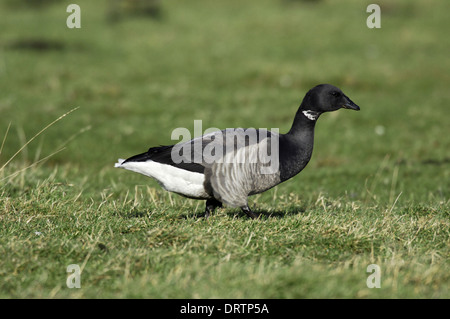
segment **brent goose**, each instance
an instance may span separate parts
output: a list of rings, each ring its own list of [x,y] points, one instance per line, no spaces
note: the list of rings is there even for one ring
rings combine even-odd
[[[209,216],[212,211],[224,203],[233,207],[239,207],[251,218],[258,217],[248,206],[248,196],[261,193],[298,174],[308,163],[312,155],[314,138],[314,128],[317,120],[322,113],[337,110],[341,108],[360,110],[359,106],[354,103],[337,87],[327,84],[321,84],[308,91],[303,100],[295,116],[291,129],[286,134],[260,129],[228,129],[207,134],[188,141],[169,146],[152,147],[147,152],[125,159],[119,159],[115,167],[127,169],[153,178],[166,190],[190,198],[206,200],[205,218]]]

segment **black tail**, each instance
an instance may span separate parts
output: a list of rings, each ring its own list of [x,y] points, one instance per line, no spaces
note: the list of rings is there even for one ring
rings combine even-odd
[[[164,146],[154,147],[150,148],[147,152],[133,156],[125,160],[122,164],[129,162],[144,162],[150,160],[164,164],[170,165],[178,168],[187,170],[193,172],[204,173],[204,166],[198,163],[191,162],[187,162],[175,163],[172,159],[172,149],[174,145]]]
[[[124,163],[129,162],[144,162],[150,160],[151,160],[164,163],[170,163],[171,161],[171,150],[173,147],[173,145],[169,146],[164,146],[154,147],[150,148],[147,152],[133,156],[125,160]]]

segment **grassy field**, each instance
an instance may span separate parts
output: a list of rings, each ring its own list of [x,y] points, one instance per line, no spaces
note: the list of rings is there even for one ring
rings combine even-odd
[[[0,1],[0,197],[0,298],[450,298],[449,230],[450,222],[450,133],[449,129],[450,79],[449,1],[381,1],[381,29],[366,28],[366,6],[373,1],[307,1],[269,0],[247,1],[162,1],[155,14],[135,7],[132,1],[75,1],[81,8],[81,29],[69,29],[66,25],[68,1],[42,1],[42,5],[30,8],[21,1]],[[170,138],[172,130],[181,126],[193,130],[194,120],[203,120],[203,129],[237,127],[276,128],[287,133],[299,103],[308,89],[321,82],[337,85],[362,108],[359,113],[343,110],[322,116],[316,127],[315,149],[311,162],[299,176],[263,194],[250,198],[251,207],[263,215],[257,220],[250,220],[237,209],[223,208],[206,220],[197,217],[204,211],[204,203],[165,193],[155,182],[137,174],[112,168],[117,158],[144,152],[150,146],[175,143]],[[81,270],[81,289],[66,287],[67,265],[78,264]],[[367,288],[368,265],[377,264],[381,270],[381,288]],[[28,143],[43,128],[76,107],[80,107],[50,126]]]

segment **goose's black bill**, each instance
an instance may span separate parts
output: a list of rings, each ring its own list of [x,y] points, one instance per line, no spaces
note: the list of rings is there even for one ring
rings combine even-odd
[[[360,110],[360,107],[357,105],[346,96],[345,95],[346,100],[347,100],[345,104],[344,103],[343,108],[348,109],[350,109],[358,111]]]

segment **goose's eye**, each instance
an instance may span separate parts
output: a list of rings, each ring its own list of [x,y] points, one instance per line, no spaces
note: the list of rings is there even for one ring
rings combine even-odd
[[[333,92],[332,90],[331,95],[335,97],[339,97],[341,95],[340,92],[334,91]]]

